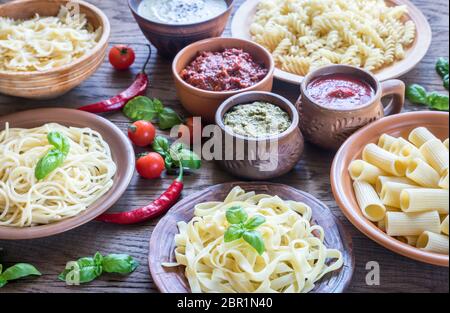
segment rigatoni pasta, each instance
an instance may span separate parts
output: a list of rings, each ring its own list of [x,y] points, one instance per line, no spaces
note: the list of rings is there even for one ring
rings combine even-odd
[[[449,177],[448,154],[448,140],[443,142],[425,127],[418,127],[409,134],[408,139],[394,137],[389,134],[383,134],[376,144],[370,143],[363,149],[362,160],[354,160],[349,167],[349,172],[354,182],[355,194],[363,215],[368,219],[376,224],[379,229],[405,244],[416,247],[425,251],[448,254],[449,212]]]

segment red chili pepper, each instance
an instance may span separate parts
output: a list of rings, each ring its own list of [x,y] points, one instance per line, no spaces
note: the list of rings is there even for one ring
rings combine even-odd
[[[180,175],[162,195],[158,199],[146,206],[132,211],[126,212],[107,214],[103,214],[95,220],[116,224],[127,225],[139,223],[155,218],[165,213],[176,203],[180,196],[184,187],[183,180],[183,168],[180,166]]]
[[[102,113],[120,110],[131,100],[135,97],[145,95],[147,89],[149,85],[149,80],[148,76],[145,71],[146,68],[150,60],[152,51],[150,46],[148,46],[149,50],[149,54],[141,72],[137,76],[135,80],[131,86],[126,90],[119,94],[107,100],[100,101],[100,102],[88,105],[78,108],[80,110],[92,113]]]

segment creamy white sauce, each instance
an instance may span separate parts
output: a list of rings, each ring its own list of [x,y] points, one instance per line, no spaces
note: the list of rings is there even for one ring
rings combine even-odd
[[[227,10],[228,6],[225,0],[143,0],[138,7],[138,14],[149,20],[161,23],[174,24],[191,24],[205,21],[214,18]]]

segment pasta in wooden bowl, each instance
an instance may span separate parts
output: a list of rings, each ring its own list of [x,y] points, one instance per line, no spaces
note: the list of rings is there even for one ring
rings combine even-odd
[[[448,128],[449,114],[437,112],[413,112],[399,115],[383,119],[372,124],[353,135],[341,148],[334,160],[331,175],[333,192],[338,203],[345,214],[354,225],[371,238],[388,248],[403,255],[425,262],[448,267],[449,240],[448,233],[449,199],[448,180],[449,173]]]

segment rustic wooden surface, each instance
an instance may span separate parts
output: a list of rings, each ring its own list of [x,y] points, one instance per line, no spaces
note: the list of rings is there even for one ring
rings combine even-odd
[[[60,292],[64,293],[85,292],[157,292],[147,266],[147,260],[149,241],[152,230],[158,221],[153,221],[143,225],[133,226],[118,226],[92,222],[84,226],[55,237],[29,241],[0,242],[0,261],[5,267],[18,262],[27,262],[36,265],[44,275],[40,278],[23,280],[12,283],[1,289],[0,293],[9,292]],[[419,263],[390,252],[367,238],[354,228],[341,213],[332,196],[329,179],[329,174],[333,153],[307,145],[303,159],[294,171],[275,181],[289,185],[312,194],[327,204],[344,224],[352,235],[357,268],[348,292],[449,292],[448,269]],[[8,97],[0,95],[0,115],[41,107],[75,107],[107,98],[120,92],[130,85],[146,55],[145,47],[137,46],[146,42],[127,7],[125,0],[90,0],[107,13],[112,25],[111,44],[120,43],[134,44],[137,50],[137,63],[132,71],[121,73],[114,71],[107,62],[88,80],[75,90],[56,100],[38,102]],[[433,69],[437,57],[449,55],[449,3],[444,0],[412,0],[424,12],[431,24],[434,36],[431,48],[425,59],[412,71],[401,78],[407,83],[420,83],[431,90],[444,91],[441,81]],[[106,253],[128,253],[140,261],[141,265],[136,272],[127,277],[107,275],[90,284],[79,287],[66,287],[64,283],[57,280],[58,273],[62,271],[67,261],[94,254],[97,250]],[[164,191],[172,181],[171,177],[146,182],[135,175],[128,190],[112,210],[128,210],[146,204]],[[170,61],[154,56],[150,66],[152,86],[147,95],[159,98],[179,112],[184,113],[176,98],[170,71]],[[186,178],[184,196],[217,183],[233,182],[237,180],[221,170],[215,163],[205,163],[202,170]],[[365,278],[367,274],[366,263],[376,261],[380,264],[381,282],[380,286],[367,286]],[[299,93],[298,87],[277,83],[273,91],[295,101]],[[120,112],[105,116],[125,131],[128,121]],[[420,110],[425,108],[408,104],[405,111]],[[238,6],[244,0],[236,0]]]

